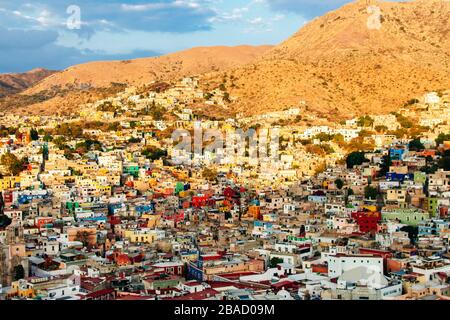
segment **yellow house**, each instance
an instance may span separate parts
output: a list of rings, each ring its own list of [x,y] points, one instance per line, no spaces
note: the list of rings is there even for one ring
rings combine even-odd
[[[0,179],[0,191],[3,191],[11,188],[11,181],[9,179],[3,178],[5,179]]]
[[[223,213],[227,213],[230,212],[230,208],[227,206],[220,206],[219,209],[219,211]]]
[[[184,198],[188,196],[189,195],[189,191],[180,191],[179,193],[179,197],[182,198]]]
[[[272,214],[268,213],[270,214],[264,214],[263,217],[263,221],[266,222],[275,222],[276,220],[276,215]]]
[[[407,195],[406,189],[388,189],[387,192],[387,199],[388,201],[405,202],[406,200],[406,193]]]
[[[0,191],[8,190],[9,189],[14,188],[15,184],[21,182],[21,177],[16,177],[13,176],[9,177],[5,177],[2,179],[0,179]]]
[[[104,195],[111,195],[112,189],[110,185],[103,185],[97,184],[95,187],[98,192]]]
[[[181,258],[181,261],[185,263],[192,262],[196,262],[194,261],[198,260],[198,252],[196,251],[193,251],[189,252],[184,252],[180,254]]]
[[[222,130],[226,132],[232,132],[230,133],[234,132],[234,128],[233,125],[229,124],[230,123],[225,123],[224,125],[223,123]]]
[[[375,212],[377,211],[377,207],[374,205],[363,205],[362,207],[363,211],[364,209],[371,212]]]
[[[93,113],[89,110],[83,110],[79,112],[81,118],[82,117],[91,117],[89,116]]]
[[[143,219],[145,219],[149,222],[147,222],[147,227],[151,229],[154,229],[159,223],[161,216],[159,215],[144,214],[140,217]]]
[[[8,293],[9,296],[18,296],[22,298],[33,298],[37,295],[32,285],[29,284],[29,283],[22,279],[17,281],[12,282],[10,291]]]
[[[145,243],[150,244],[154,242],[156,238],[156,234],[149,229],[138,229],[134,230],[125,230],[124,234],[125,238],[127,238],[133,243]]]
[[[110,171],[106,168],[100,168],[98,171],[98,175],[101,176],[106,176],[109,172]]]

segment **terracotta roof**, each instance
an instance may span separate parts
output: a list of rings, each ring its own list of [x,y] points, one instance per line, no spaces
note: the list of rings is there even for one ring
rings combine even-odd
[[[116,291],[113,289],[103,289],[98,291],[92,292],[86,295],[85,298],[95,298],[103,296],[109,294],[113,293]]]
[[[168,298],[163,299],[165,300],[204,300],[204,299],[212,297],[218,294],[219,292],[213,289],[207,289],[200,292],[188,294],[180,297]]]

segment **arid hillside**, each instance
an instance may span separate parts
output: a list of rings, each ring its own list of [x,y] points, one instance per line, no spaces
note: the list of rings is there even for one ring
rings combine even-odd
[[[298,105],[300,101],[306,101],[309,110],[332,118],[345,117],[371,112],[376,113],[393,111],[413,97],[430,90],[450,89],[450,3],[438,0],[423,0],[405,3],[373,1],[358,1],[347,5],[312,21],[290,38],[266,53],[263,57],[252,63],[236,69],[231,72],[210,74],[206,78],[209,88],[224,83],[228,91],[240,99],[233,105],[234,111],[250,114],[279,110]],[[381,14],[378,19],[376,11],[368,9],[368,4],[379,6]]]
[[[8,95],[15,94],[23,91],[27,89],[36,84],[42,80],[55,73],[56,72],[44,69],[35,69],[25,73],[9,74],[0,74],[0,97],[4,97]]]
[[[5,97],[0,99],[0,111],[6,111],[24,114],[35,114],[48,115],[75,112],[80,104],[89,103],[116,93],[129,85],[142,85],[154,81],[173,81],[185,76],[200,75],[211,72],[219,72],[238,67],[251,62],[272,48],[271,46],[243,46],[231,47],[219,46],[217,47],[200,47],[159,57],[120,61],[93,62],[70,67],[63,71],[54,74],[25,91],[14,95]]]
[[[156,80],[171,80],[190,75],[197,75],[213,71],[220,71],[239,66],[250,62],[269,50],[271,46],[243,46],[231,47],[219,46],[217,47],[200,47],[159,57],[120,61],[93,62],[74,66],[52,76],[26,91],[25,94],[33,94],[56,87],[63,88],[67,86],[84,87],[106,87],[113,83],[125,83],[131,85],[141,85]]]

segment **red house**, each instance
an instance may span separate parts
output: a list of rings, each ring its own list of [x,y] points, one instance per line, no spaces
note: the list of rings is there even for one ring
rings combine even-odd
[[[360,254],[371,254],[375,256],[378,256],[383,258],[383,263],[385,272],[387,272],[388,259],[391,259],[393,256],[392,252],[384,250],[375,249],[367,248],[360,248],[359,251]]]
[[[115,290],[110,288],[111,289],[104,289],[89,293],[81,298],[83,299],[81,300],[115,300],[117,295]]]
[[[55,219],[51,217],[39,217],[35,219],[35,226],[40,230],[43,226],[48,225],[53,223]]]
[[[152,266],[155,270],[158,269],[162,269],[165,274],[182,276],[184,274],[184,270],[185,268],[184,263],[180,262],[161,262],[159,263],[153,264]]]
[[[176,222],[179,222],[184,221],[185,217],[185,214],[183,210],[179,210],[175,213],[168,214],[164,214],[164,219],[168,220],[172,220]]]
[[[192,206],[197,208],[207,206],[208,204],[209,197],[205,195],[201,195],[203,196],[196,196],[192,197]]]
[[[232,198],[238,196],[238,194],[235,190],[230,187],[228,187],[224,189],[223,194],[224,196],[228,198]]]
[[[121,224],[121,218],[117,216],[111,215],[112,216],[108,216],[108,222],[112,225],[116,225]]]
[[[359,226],[360,232],[365,233],[376,233],[377,231],[377,226],[378,224],[381,220],[381,213],[379,212],[371,212],[357,211],[359,212],[354,212],[351,214],[352,218],[356,221],[357,225]]]

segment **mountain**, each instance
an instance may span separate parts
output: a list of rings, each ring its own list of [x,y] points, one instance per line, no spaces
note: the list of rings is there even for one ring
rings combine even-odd
[[[9,74],[0,74],[0,97],[18,93],[23,91],[29,88],[42,80],[55,73],[56,72],[44,69],[35,69],[25,73]]]
[[[132,85],[141,85],[156,80],[166,81],[190,75],[198,75],[209,72],[214,71],[224,70],[242,65],[250,62],[271,48],[270,46],[242,46],[232,47],[219,46],[215,47],[199,47],[163,56],[158,57],[121,61],[116,61],[94,62],[73,66],[48,78],[25,92],[27,94],[34,94],[45,90],[49,90],[55,86],[64,87],[69,85],[81,86],[106,87],[113,83],[126,83]]]
[[[228,70],[251,62],[272,48],[271,46],[238,46],[234,47],[219,46],[215,47],[199,47],[159,57],[145,58],[121,61],[115,61],[93,62],[72,66],[63,71],[55,73],[19,94],[0,99],[0,111],[13,111],[19,113],[49,115],[57,113],[71,113],[77,110],[79,105],[108,97],[122,91],[126,85],[142,85],[154,81],[169,81],[178,79],[185,76],[200,75],[207,73]]]
[[[235,111],[247,114],[256,114],[271,111],[275,111],[298,105],[300,101],[305,101],[309,111],[321,114],[330,118],[347,117],[368,113],[390,112],[400,107],[411,98],[431,90],[450,89],[450,20],[448,16],[450,9],[450,3],[437,0],[423,0],[411,2],[357,1],[346,5],[335,11],[313,20],[284,42],[270,50],[254,62],[225,73],[208,75],[206,79],[209,88],[223,83],[231,95],[239,98],[233,107]],[[368,20],[373,14],[368,12],[368,3],[378,6],[381,12],[379,29],[368,28]]]

